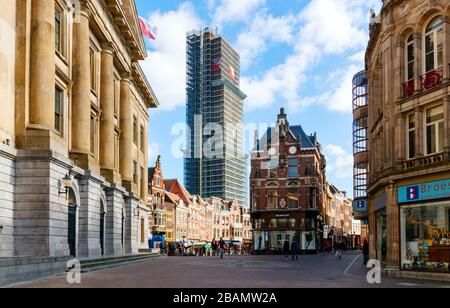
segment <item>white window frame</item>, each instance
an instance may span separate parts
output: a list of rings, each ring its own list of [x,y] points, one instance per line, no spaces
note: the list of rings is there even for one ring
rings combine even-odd
[[[438,69],[444,65],[438,66],[438,30],[444,27],[444,23],[442,20],[431,30],[427,32],[426,32],[429,25],[434,19],[440,16],[441,15],[437,15],[432,18],[429,21],[426,25],[424,37],[423,42],[423,71],[425,74]],[[433,47],[434,57],[434,68],[428,71],[426,69],[426,54],[427,56],[426,49],[426,37],[430,35],[434,36],[433,37],[433,41],[434,45]],[[445,40],[446,38],[444,36],[443,41],[444,39],[443,48],[445,48]]]
[[[424,153],[428,156],[434,155],[443,152],[439,150],[440,146],[439,136],[439,124],[441,123],[445,124],[445,118],[441,120],[430,123],[431,124],[427,123],[427,112],[432,109],[442,106],[444,109],[445,107],[441,105],[437,105],[426,109],[424,115]],[[427,133],[427,129],[429,126],[433,126],[434,125],[436,129],[435,143],[436,147],[436,151],[433,153],[428,153]],[[444,138],[445,136],[445,125],[444,126]],[[444,148],[444,145],[442,145],[442,148]]]

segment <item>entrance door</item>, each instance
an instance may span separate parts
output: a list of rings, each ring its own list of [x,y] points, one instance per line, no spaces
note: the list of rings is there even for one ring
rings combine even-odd
[[[76,205],[72,204],[68,206],[68,241],[70,256],[76,257],[76,215],[77,209]]]
[[[104,255],[104,251],[105,233],[105,214],[102,208],[100,215],[100,241],[101,251],[101,255]]]

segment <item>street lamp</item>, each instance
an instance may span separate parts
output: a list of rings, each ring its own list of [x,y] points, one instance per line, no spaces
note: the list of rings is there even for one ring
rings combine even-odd
[[[69,189],[72,185],[72,179],[69,174],[68,172],[63,179],[59,180],[58,184],[59,190],[58,192],[60,196],[64,194],[67,200],[69,196]]]

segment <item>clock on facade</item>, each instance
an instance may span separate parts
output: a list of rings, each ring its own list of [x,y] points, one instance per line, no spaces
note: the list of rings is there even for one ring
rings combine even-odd
[[[295,146],[293,146],[289,148],[289,152],[292,156],[293,155],[297,153],[297,150]]]

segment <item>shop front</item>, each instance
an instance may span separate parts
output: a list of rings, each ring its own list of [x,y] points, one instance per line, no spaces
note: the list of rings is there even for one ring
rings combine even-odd
[[[406,271],[414,271],[450,274],[450,179],[448,180],[438,181],[400,187],[398,190],[398,201],[400,208],[400,248],[401,270]]]
[[[288,241],[290,246],[294,240],[297,241],[299,253],[310,254],[317,253],[320,246],[320,240],[322,233],[320,226],[321,215],[314,211],[309,212],[296,212],[279,214],[275,213],[255,213],[252,218],[253,224],[253,245],[255,253],[262,254],[278,254],[282,253],[284,243]]]

